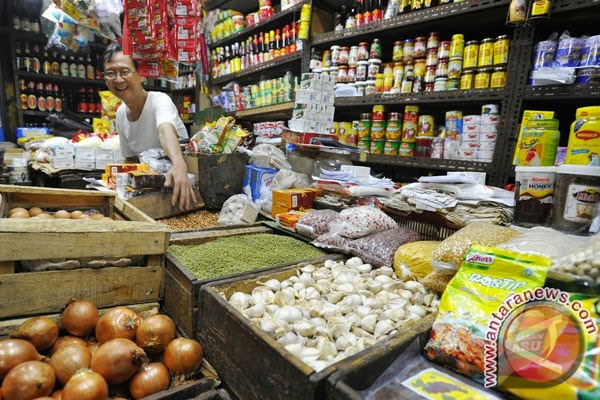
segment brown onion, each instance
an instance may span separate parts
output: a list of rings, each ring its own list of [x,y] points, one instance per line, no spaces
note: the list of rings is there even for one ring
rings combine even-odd
[[[133,341],[135,337],[137,328],[140,320],[135,312],[125,307],[117,307],[108,311],[99,319],[95,329],[95,334],[96,338],[100,344],[112,339],[119,338],[125,338]]]
[[[104,378],[99,374],[89,370],[85,370],[77,373],[67,382],[63,389],[62,400],[107,400],[109,393],[108,385]]]
[[[91,369],[103,376],[110,385],[123,383],[132,377],[137,371],[141,365],[147,361],[146,353],[129,339],[117,338],[108,341],[102,344],[94,354],[91,361]]]
[[[165,350],[163,358],[164,359],[164,363],[171,372],[180,375],[185,375],[192,374],[198,370],[202,362],[203,352],[202,346],[196,341],[192,339],[182,338],[177,338],[170,342]]]
[[[129,390],[132,397],[137,400],[142,398],[169,388],[171,379],[169,370],[161,363],[150,363],[142,366],[138,371],[131,379],[129,385]]]
[[[59,328],[56,322],[48,317],[41,316],[29,318],[21,324],[15,332],[10,336],[13,338],[26,340],[32,343],[39,352],[42,352],[50,348],[54,343],[58,337]]]
[[[59,390],[57,390],[52,393],[51,396],[53,399],[57,399],[62,400],[62,396],[63,390],[61,389]]]
[[[92,342],[87,344],[87,347],[92,355],[96,352],[100,345],[98,342]]]
[[[141,320],[136,333],[136,344],[143,349],[148,354],[155,354],[163,352],[167,345],[174,339],[176,327],[172,319],[166,315],[158,314],[157,315],[153,315]]]
[[[48,352],[48,355],[51,356],[63,347],[70,345],[79,345],[86,346],[86,341],[78,337],[66,335],[64,336],[59,336],[55,342]]]
[[[86,346],[76,345],[69,345],[63,347],[53,354],[49,362],[55,373],[57,380],[64,386],[75,373],[82,369],[89,369],[92,355],[90,351]]]
[[[8,339],[0,341],[0,382],[10,370],[19,364],[28,361],[42,360],[43,358],[37,351],[33,344],[27,341],[20,339]]]
[[[62,314],[62,326],[69,334],[80,337],[86,337],[93,333],[96,325],[99,319],[99,313],[95,304],[89,301],[74,299],[70,299]]]
[[[5,400],[30,400],[49,395],[54,388],[55,382],[55,377],[54,372],[48,364],[40,361],[26,361],[13,368],[6,376],[2,384],[2,392]]]

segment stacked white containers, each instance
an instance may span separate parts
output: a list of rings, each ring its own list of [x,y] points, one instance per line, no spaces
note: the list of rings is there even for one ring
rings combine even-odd
[[[334,115],[335,111],[334,102],[335,97],[334,93],[335,83],[335,78],[327,75],[312,73],[303,73],[300,81],[300,85],[295,94],[295,106],[292,114],[292,118],[289,122],[289,127],[292,131],[301,132],[309,132],[323,134],[328,134],[334,126]]]
[[[499,130],[499,120],[500,118],[498,105],[491,104],[483,106],[481,115],[467,115],[463,117],[463,132],[460,139],[460,159],[470,161],[491,162],[493,158],[496,141]]]

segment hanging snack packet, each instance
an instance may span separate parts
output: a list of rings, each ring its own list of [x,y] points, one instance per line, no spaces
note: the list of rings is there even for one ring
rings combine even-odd
[[[539,255],[522,254],[506,250],[476,245],[471,245],[460,268],[448,285],[442,296],[438,315],[433,325],[430,338],[424,350],[425,357],[446,367],[479,381],[483,380],[485,369],[485,349],[488,325],[493,316],[499,314],[500,307],[506,307],[503,303],[510,295],[543,287],[550,264],[550,259]]]

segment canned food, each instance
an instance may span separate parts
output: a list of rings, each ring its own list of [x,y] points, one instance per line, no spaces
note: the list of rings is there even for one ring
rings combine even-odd
[[[430,32],[429,36],[427,40],[426,49],[429,50],[435,49],[437,51],[439,45],[439,41],[438,36],[439,38],[439,33],[437,32]]]
[[[435,92],[444,91],[446,90],[446,86],[447,78],[443,77],[436,77],[433,88],[434,93]]]
[[[368,68],[369,62],[365,60],[361,60],[357,62],[356,73],[356,80],[359,81],[365,81],[367,78]]]
[[[384,120],[385,110],[385,106],[383,105],[374,105],[373,108],[372,114],[372,118],[370,118],[374,121],[377,120],[379,121]]]
[[[358,46],[351,46],[349,51],[348,60],[348,65],[352,67],[352,66],[356,66],[358,61]]]
[[[463,60],[460,56],[455,58],[451,58],[449,61],[448,66],[448,75],[447,73],[448,78],[453,79],[459,79],[461,75],[463,66]]]
[[[348,65],[349,61],[349,47],[341,47],[339,51],[339,65]]]
[[[375,84],[375,80],[367,80],[366,82],[365,91],[365,95],[367,96],[374,95],[376,92]]]
[[[361,140],[366,140],[370,139],[372,123],[370,119],[371,118],[367,119],[361,119],[358,123],[357,131],[358,139]]]
[[[436,71],[436,77],[447,77],[448,71],[448,67],[449,63],[448,60],[439,60],[438,63]]]
[[[426,66],[429,67],[433,66],[437,66],[438,58],[438,51],[436,47],[435,49],[431,49],[427,50],[426,61]]]
[[[410,143],[406,142],[401,142],[399,150],[398,155],[407,157],[414,156],[415,147],[415,143],[414,142]]]
[[[384,154],[387,155],[398,155],[399,150],[401,142],[400,140],[386,140],[384,146]]]
[[[476,74],[475,76],[474,83],[474,88],[477,89],[484,89],[489,88],[490,84],[490,80],[491,70],[489,69],[479,69]]]
[[[486,38],[480,43],[479,50],[477,66],[480,68],[485,67],[490,67],[493,65],[494,49],[494,38]]]
[[[340,50],[340,46],[336,45],[332,46],[331,47],[331,66],[335,67],[339,65]]]
[[[446,91],[450,91],[459,90],[460,86],[460,79],[458,78],[454,78],[456,79],[448,79],[446,83]]]
[[[403,59],[405,62],[409,61],[413,61],[412,60],[414,56],[414,41],[411,39],[406,39],[404,40],[403,49]]]
[[[383,154],[384,152],[385,140],[381,139],[377,140],[371,140],[370,147],[370,153],[373,154]]]
[[[449,55],[450,58],[457,57],[461,57],[463,56],[464,44],[464,38],[463,34],[455,34],[452,36],[452,40],[450,44]]]
[[[403,118],[405,122],[407,121],[416,122],[418,121],[419,107],[418,105],[408,105],[405,107],[404,114],[404,118]]]
[[[337,81],[337,82],[342,83],[344,83],[348,81],[348,67],[347,65],[343,65],[339,67],[338,66]]]
[[[466,43],[465,45],[463,61],[463,69],[467,70],[477,68],[479,49],[480,48],[478,40],[474,40]]]
[[[367,78],[369,80],[375,79],[377,74],[379,73],[381,65],[381,59],[369,59],[368,63]]]
[[[396,41],[394,42],[393,51],[393,58],[392,56],[393,61],[401,61],[403,57],[403,45],[402,41]]]
[[[427,43],[427,38],[425,37],[417,37],[416,39],[415,37],[414,48],[414,58],[418,58],[425,57],[426,53]]]
[[[472,89],[474,85],[474,81],[475,71],[464,71],[461,76],[460,81],[460,90],[468,90]]]
[[[498,68],[494,68],[494,69],[491,75],[490,82],[490,87],[493,88],[501,88],[505,86],[506,80],[506,70],[503,66]]]
[[[329,68],[331,65],[331,52],[330,50],[326,50],[323,52],[322,63],[322,67],[325,68]]]
[[[448,59],[449,57],[449,53],[451,41],[441,41],[438,47],[438,59]]]
[[[373,122],[372,120],[371,133],[371,140],[376,139],[376,140],[385,138],[386,126],[386,121],[380,120],[374,120]]]
[[[434,117],[431,115],[420,115],[419,117],[418,132],[418,136],[433,136],[434,134],[433,130],[434,128]]]
[[[381,43],[379,39],[374,39],[371,45],[370,50],[370,54],[369,58],[372,59],[381,59],[382,57],[382,47]]]
[[[508,64],[508,56],[509,52],[510,40],[508,35],[501,35],[496,38],[494,43],[493,58],[493,66],[502,66]]]
[[[370,139],[359,139],[357,142],[357,147],[358,147],[360,151],[364,151],[369,152],[370,150],[370,143],[371,143]]]
[[[414,142],[418,131],[418,123],[415,121],[405,121],[403,125],[402,136],[402,142]]]
[[[401,133],[401,122],[398,120],[388,120],[385,135],[386,139],[391,140],[396,140],[400,139]]]
[[[383,93],[390,93],[393,87],[394,83],[394,77],[393,73],[388,73],[390,74],[384,74],[383,81]]]
[[[425,59],[416,59],[414,62],[414,66],[413,73],[414,77],[422,77],[425,75],[426,69],[426,63]]]
[[[357,81],[355,85],[357,92],[359,96],[364,96],[365,94],[366,86],[366,82],[364,81]]]
[[[431,66],[433,67],[427,67],[426,70],[425,74],[424,79],[425,84],[432,83],[434,83],[436,74],[437,67],[435,66]]]
[[[369,46],[368,42],[360,42],[358,48],[358,61],[363,60],[368,60],[369,56]]]
[[[356,80],[356,67],[354,66],[349,66],[348,68],[347,77],[347,81],[350,82],[355,82]]]

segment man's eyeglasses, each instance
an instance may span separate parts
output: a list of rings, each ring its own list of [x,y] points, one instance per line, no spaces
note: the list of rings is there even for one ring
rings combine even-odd
[[[129,77],[133,74],[134,71],[126,69],[122,69],[124,70],[116,71],[112,70],[108,70],[103,73],[104,77],[108,79],[115,79],[118,75],[125,79]]]

